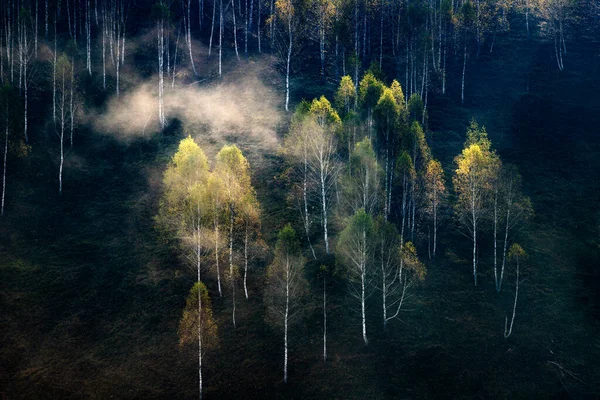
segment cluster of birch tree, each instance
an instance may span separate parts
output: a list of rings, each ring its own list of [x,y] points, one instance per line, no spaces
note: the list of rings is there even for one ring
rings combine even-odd
[[[481,234],[492,236],[494,282],[496,290],[500,292],[509,260],[523,254],[514,239],[519,228],[532,214],[531,201],[522,193],[520,175],[514,165],[504,165],[492,146],[485,129],[473,121],[468,129],[464,150],[456,158],[456,166],[452,180],[456,201],[450,204],[444,169],[429,148],[427,137],[420,123],[426,119],[426,110],[419,94],[415,93],[407,100],[399,83],[395,80],[387,87],[376,65],[362,77],[357,87],[350,76],[342,77],[335,98],[335,107],[324,97],[300,103],[293,116],[283,150],[289,164],[290,200],[297,210],[309,256],[317,259],[323,254],[334,252],[360,315],[362,339],[368,344],[367,310],[375,303],[367,299],[377,292],[383,326],[399,315],[415,284],[424,279],[426,274],[425,264],[419,260],[418,253],[427,254],[428,259],[434,261],[438,252],[439,228],[444,221],[455,221],[472,243],[474,284],[477,283]],[[323,319],[326,326],[326,286],[324,276],[323,297]],[[326,358],[326,329],[324,325],[324,358]],[[508,336],[512,330],[512,323],[506,331]]]
[[[248,299],[249,295],[247,282],[252,259],[259,256],[264,246],[260,234],[260,218],[261,210],[251,183],[250,168],[247,160],[236,145],[224,146],[217,154],[212,171],[206,153],[189,137],[183,140],[164,174],[164,192],[157,221],[162,229],[175,239],[176,248],[181,257],[195,272],[196,282],[191,289],[180,327],[181,345],[198,342],[198,370],[200,381],[200,394],[202,390],[202,353],[217,344],[217,328],[213,318],[208,292],[204,283],[204,273],[216,279],[217,290],[220,297],[230,293],[232,325],[236,326],[236,308],[240,297]],[[242,290],[242,295],[238,294],[238,290]]]
[[[265,320],[284,332],[284,381],[288,380],[288,355],[291,329],[315,303],[309,307],[309,286],[304,269],[310,257],[323,266],[317,273],[323,283],[314,296],[322,298],[323,338],[323,360],[327,361],[327,290],[341,276],[359,318],[362,340],[368,345],[369,315],[376,305],[383,327],[399,316],[427,273],[424,257],[433,262],[439,254],[439,228],[452,217],[472,246],[473,280],[477,287],[481,236],[492,237],[494,282],[497,292],[501,290],[506,271],[512,260],[516,261],[516,289],[510,326],[506,318],[505,338],[512,333],[518,296],[519,262],[526,254],[514,240],[518,229],[533,213],[531,203],[522,193],[520,176],[515,166],[503,164],[493,148],[485,128],[472,121],[467,131],[464,149],[456,158],[452,181],[456,201],[450,203],[443,166],[433,155],[420,122],[426,119],[424,105],[418,93],[406,100],[401,85],[395,80],[386,86],[376,66],[365,74],[356,87],[350,75],[342,77],[332,105],[325,96],[300,103],[292,117],[283,148],[289,183],[289,202],[297,211],[300,236],[289,223],[280,230],[266,275],[263,297],[266,310]],[[236,145],[224,146],[218,154],[212,171],[202,149],[189,137],[182,141],[164,176],[165,191],[158,220],[175,239],[182,256],[195,269],[197,281],[190,294],[181,327],[182,343],[189,343],[190,332],[197,332],[200,376],[203,346],[216,341],[216,327],[209,310],[204,316],[203,307],[211,308],[201,273],[206,270],[216,281],[216,291],[223,297],[222,283],[230,290],[232,322],[236,326],[236,290],[243,288],[246,300],[248,296],[247,278],[251,259],[267,248],[261,239],[261,211],[251,182],[250,165]],[[335,256],[336,279],[332,279],[333,264],[325,259]],[[203,325],[214,338],[204,341]]]

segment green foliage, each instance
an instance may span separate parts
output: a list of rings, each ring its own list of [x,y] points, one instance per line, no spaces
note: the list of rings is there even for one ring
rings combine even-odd
[[[362,106],[368,110],[370,110],[374,108],[382,94],[384,87],[383,83],[379,80],[371,73],[367,72],[364,76],[359,85],[359,98]]]
[[[465,144],[465,148],[474,144],[478,145],[483,151],[491,151],[491,142],[488,137],[487,132],[484,126],[480,127],[476,120],[472,119],[466,133],[467,138]]]
[[[385,76],[377,61],[373,60],[370,64],[369,67],[366,72],[367,74],[371,74],[374,78],[381,82],[385,81]]]
[[[402,110],[404,110],[405,106],[405,98],[402,87],[401,86],[399,82],[395,79],[394,79],[390,87],[391,91],[396,102],[401,109]]]
[[[345,228],[340,232],[338,240],[338,250],[341,255],[341,258],[347,265],[356,262],[351,254],[358,251],[358,252],[367,251],[367,248],[356,249],[358,242],[358,247],[365,246],[370,247],[371,243],[372,235],[374,232],[374,225],[373,218],[363,209],[359,209],[355,214],[348,219]],[[366,238],[366,243],[359,244],[363,238]]]
[[[374,118],[380,132],[385,135],[389,135],[393,132],[397,130],[400,116],[400,111],[401,109],[397,102],[391,89],[384,87],[380,97],[377,102],[374,111]]]
[[[294,230],[289,223],[278,232],[278,238],[274,253],[274,259],[267,269],[266,280],[266,288],[264,298],[266,309],[265,319],[273,326],[282,327],[285,321],[284,317],[287,311],[289,325],[301,319],[302,302],[308,291],[308,284],[304,275],[305,260],[300,253],[300,245]]]
[[[341,120],[338,114],[324,95],[318,99],[314,99],[311,104],[309,112],[310,114],[322,128],[327,126],[337,128],[341,127]]]
[[[294,256],[299,255],[300,251],[300,245],[295,231],[292,227],[290,223],[288,223],[279,231],[276,246],[276,251],[282,254],[290,255]]]
[[[341,78],[340,84],[336,92],[335,99],[336,106],[342,116],[346,116],[350,111],[353,106],[356,95],[356,89],[351,77],[347,75]]]
[[[527,255],[526,253],[521,246],[517,243],[513,243],[510,248],[508,253],[509,259],[515,259],[517,260],[525,258]]]
[[[409,271],[415,275],[419,281],[423,281],[425,279],[427,272],[425,265],[418,259],[416,248],[413,243],[409,241],[405,243],[400,251],[403,262],[403,266]]]
[[[413,93],[409,99],[408,104],[408,112],[410,121],[417,121],[421,122],[423,120],[424,106],[422,99],[418,93]]]
[[[157,21],[169,21],[171,17],[170,12],[169,5],[162,1],[159,1],[153,5],[151,13],[153,19]]]
[[[186,305],[179,325],[179,343],[180,347],[187,345],[197,345],[198,341],[199,321],[202,340],[203,351],[217,347],[219,343],[217,326],[213,316],[211,301],[207,288],[203,282],[196,282],[190,290],[186,301]],[[199,308],[199,300],[201,303],[201,308]]]

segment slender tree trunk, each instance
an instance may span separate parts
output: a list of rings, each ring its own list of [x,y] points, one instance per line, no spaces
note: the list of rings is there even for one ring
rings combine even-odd
[[[235,281],[233,261],[233,229],[234,221],[233,210],[230,209],[229,235],[229,252],[230,280],[232,288],[232,296],[233,304],[232,315],[232,319],[234,327],[236,326],[235,314],[236,310],[235,293],[236,295],[235,288]]]
[[[234,42],[234,46],[236,54],[236,56],[238,60],[240,59],[238,50],[237,35],[236,13],[235,8],[235,0],[231,1],[232,6],[233,24]]]
[[[329,247],[328,234],[328,227],[327,210],[326,199],[325,178],[323,168],[321,167],[320,179],[321,187],[321,194],[322,210],[323,218],[324,238],[326,250],[326,254],[330,253]]]
[[[286,91],[285,110],[289,112],[290,83],[290,73],[292,49],[293,38],[292,33],[291,21],[291,17],[288,17],[288,31],[289,39],[287,55],[286,70]]]
[[[54,28],[54,43],[53,66],[53,122],[56,123],[56,78],[57,56],[57,36],[56,21],[57,17],[55,15]]]
[[[213,0],[213,10],[211,24],[210,36],[209,43],[208,55],[210,58],[211,54],[212,46],[215,21],[216,11],[216,0]]]
[[[463,53],[463,67],[462,74],[461,93],[461,104],[464,104],[464,90],[465,82],[466,62],[467,58],[466,45],[466,39],[465,41]]]
[[[197,272],[198,294],[198,365],[199,387],[199,398],[202,399],[203,390],[202,369],[202,301],[202,291],[200,286],[201,280],[201,255],[200,232],[200,224],[198,220],[197,225],[197,247],[196,251],[197,259]]]
[[[326,292],[326,276],[324,273],[323,286],[323,361],[326,362],[327,358],[327,304],[326,299],[327,301]]]
[[[222,297],[221,278],[220,279],[219,257],[219,225],[216,221],[214,225],[215,229],[215,259],[217,275],[217,280],[218,286],[219,296]]]
[[[187,5],[187,36],[186,34],[187,40],[189,53],[190,61],[194,75],[198,76],[197,75],[197,74],[193,58],[192,46],[191,35],[191,17],[190,13],[191,7],[191,0],[188,0]]]
[[[247,300],[249,298],[248,293],[247,284],[248,262],[248,252],[249,234],[248,229],[249,231],[249,227],[246,225],[245,235],[244,242],[244,259],[245,263],[244,270],[244,286],[245,296]]]
[[[473,241],[473,271],[474,285],[477,286],[477,271],[476,254],[477,232],[477,228],[475,208],[475,198],[473,193],[472,208],[472,219]]]
[[[6,179],[7,163],[8,141],[9,132],[8,119],[8,115],[6,115],[5,122],[5,144],[4,148],[3,169],[2,192],[0,211],[0,216],[4,216],[5,206],[5,201]]]
[[[367,346],[368,344],[366,325],[366,295],[365,291],[366,267],[366,233],[367,232],[363,231],[363,242],[362,244],[363,248],[362,252],[361,269],[361,305],[362,327],[362,333],[364,342]]]
[[[504,338],[508,338],[512,333],[513,326],[516,312],[516,308],[518,296],[519,282],[519,261],[517,257],[516,281],[515,298],[514,300],[513,311],[511,320],[510,325],[510,327],[507,327],[508,319],[506,316],[505,320],[505,327]]]
[[[286,264],[286,302],[284,318],[284,383],[287,383],[288,377],[288,329],[289,307],[289,289],[290,271],[289,258]]]
[[[73,57],[71,72],[70,93],[69,101],[70,99],[70,147],[72,148],[73,144],[74,122],[74,66],[75,62]]]
[[[438,230],[437,221],[437,207],[438,209],[437,192],[435,188],[434,189],[434,195],[433,216],[433,259],[435,260],[437,244],[437,228]]]
[[[508,202],[506,221],[505,234],[503,246],[503,258],[500,276],[498,287],[498,291],[502,290],[501,289],[506,262],[506,258],[508,239],[509,230],[510,214],[512,202]]]
[[[497,207],[498,199],[498,189],[496,186],[494,196],[494,198],[493,222],[494,222],[493,234],[494,254],[494,270],[495,286],[497,291],[499,291],[499,283],[497,271],[497,239],[498,217],[498,211]]]
[[[222,50],[223,28],[223,0],[219,0],[220,11],[220,15],[219,20],[220,18],[219,31],[219,56],[218,69],[218,73],[219,77],[222,77]]]

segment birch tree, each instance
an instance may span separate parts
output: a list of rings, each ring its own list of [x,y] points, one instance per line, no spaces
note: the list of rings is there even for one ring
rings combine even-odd
[[[472,261],[474,283],[477,287],[477,242],[480,224],[485,212],[486,199],[491,189],[491,178],[494,171],[495,161],[497,157],[490,149],[491,145],[484,127],[480,128],[474,120],[468,131],[468,137],[462,152],[455,160],[457,166],[453,180],[453,184],[458,196],[455,211],[459,221],[464,229],[463,233],[472,240]]]
[[[499,198],[500,203],[499,210],[505,214],[500,217],[504,226],[504,233],[502,255],[502,264],[499,279],[495,273],[497,291],[501,290],[507,258],[507,250],[510,242],[514,237],[520,227],[529,219],[533,216],[534,212],[530,199],[522,194],[522,179],[516,166],[510,164],[503,166],[499,179],[500,183]]]
[[[361,209],[348,219],[346,226],[339,235],[337,247],[339,255],[345,268],[345,275],[349,282],[349,292],[351,296],[358,300],[361,318],[362,336],[364,343],[368,345],[366,315],[366,301],[372,292],[371,286],[372,278],[372,268],[374,259],[373,254],[374,250],[373,241],[374,228],[371,216]]]
[[[430,231],[433,237],[428,240],[429,258],[435,259],[437,247],[437,235],[440,218],[440,208],[446,197],[447,193],[445,183],[444,172],[439,161],[433,159],[428,162],[426,169],[424,178],[425,188],[426,204],[424,208],[425,213],[429,220],[431,226]]]
[[[371,216],[376,216],[381,199],[381,188],[380,183],[383,172],[377,161],[371,142],[366,136],[363,140],[357,143],[352,154],[350,163],[345,174],[341,177],[342,196],[343,200],[341,206],[344,215],[353,215],[361,209]]]
[[[380,273],[377,287],[381,291],[382,299],[382,317],[384,329],[388,322],[398,317],[404,305],[414,294],[412,290],[416,284],[424,280],[426,275],[426,268],[418,259],[415,248],[412,242],[403,243],[402,239],[394,225],[380,218],[376,225],[376,262],[379,266]]]
[[[220,262],[223,250],[226,246],[223,245],[224,237],[221,233],[225,223],[225,204],[226,195],[223,183],[217,173],[213,172],[208,178],[206,191],[207,195],[207,205],[209,208],[209,225],[213,232],[214,250],[213,248],[215,275],[216,273],[219,296],[222,297],[222,288]]]
[[[266,317],[268,322],[277,327],[282,327],[284,332],[284,363],[283,367],[284,383],[288,382],[288,369],[289,329],[291,325],[299,321],[302,315],[302,302],[307,292],[307,284],[304,274],[304,267],[305,261],[301,254],[295,232],[289,223],[279,233],[272,264],[267,268],[267,286],[264,298],[267,311]]]
[[[309,121],[309,117],[310,103],[303,101],[297,107],[293,116],[289,132],[285,139],[284,148],[284,153],[289,164],[291,164],[294,172],[294,192],[300,192],[300,201],[296,200],[303,223],[305,233],[313,258],[316,259],[316,255],[311,240],[311,230],[312,220],[310,212],[311,208],[309,204],[309,192],[311,195],[313,189],[312,180],[310,176],[309,161],[309,136],[310,130],[313,125]]]
[[[328,226],[331,193],[335,186],[338,167],[336,156],[337,145],[336,132],[340,127],[341,123],[339,117],[326,98],[314,99],[309,110],[310,117],[306,123],[308,124],[308,133],[307,137],[308,143],[309,166],[319,188],[319,197],[320,201],[325,248],[327,254],[330,254]]]
[[[242,231],[243,239],[244,267],[243,282],[244,291],[246,299],[249,299],[247,281],[249,267],[249,263],[265,249],[265,245],[261,238],[261,208],[253,188],[250,188],[242,200],[240,215],[240,222]]]
[[[71,106],[73,93],[72,86],[74,81],[72,77],[73,71],[73,65],[66,55],[62,54],[57,61],[56,69],[57,85],[56,89],[57,107],[57,120],[55,123],[55,130],[59,138],[60,142],[59,182],[59,194],[62,194],[63,180],[63,171],[65,155],[64,146],[67,123],[72,118],[73,107]]]
[[[384,86],[382,82],[378,79],[375,76],[372,72],[368,71],[360,82],[359,85],[359,98],[361,106],[365,109],[367,124],[367,136],[372,139],[373,116],[373,112],[383,92]]]
[[[404,115],[403,111],[404,103],[398,103],[396,98],[401,98],[401,91],[397,86],[395,91],[400,92],[395,94],[391,89],[384,87],[382,93],[375,106],[374,114],[378,135],[377,139],[380,157],[382,161],[384,172],[384,191],[383,214],[386,220],[391,212],[391,208],[393,173],[394,169],[392,164],[395,158],[396,148],[399,143],[399,133],[401,121]]]
[[[292,70],[292,57],[299,48],[299,42],[302,36],[303,28],[300,19],[302,9],[298,9],[296,2],[293,0],[275,0],[275,9],[268,21],[271,26],[272,43],[276,45],[276,50],[280,58],[283,62],[285,73],[285,110],[289,112],[290,84],[290,78]]]
[[[232,292],[232,320],[234,327],[236,323],[235,317],[236,315],[236,290],[238,274],[238,267],[234,262],[234,244],[236,237],[240,230],[239,223],[240,214],[244,206],[244,200],[252,188],[250,174],[250,168],[248,162],[236,145],[225,145],[216,156],[215,173],[223,187],[223,202],[225,213],[225,222],[228,233],[229,269],[229,282]]]
[[[15,101],[17,98],[14,88],[7,84],[0,86],[0,125],[1,129],[0,134],[2,134],[3,138],[0,142],[3,150],[2,157],[2,191],[0,201],[0,216],[4,216],[5,212],[5,204],[7,180],[7,171],[8,155],[11,150],[13,140],[9,136],[14,127]]]
[[[402,189],[401,204],[401,233],[400,231],[401,240],[404,241],[405,235],[405,228],[409,226],[409,212],[411,195],[410,190],[414,186],[416,179],[416,172],[411,158],[407,151],[405,150],[400,153],[397,159],[396,164],[397,176]]]
[[[154,17],[156,21],[157,48],[158,60],[158,118],[161,129],[165,129],[166,120],[164,106],[164,80],[165,68],[164,64],[165,58],[165,52],[168,45],[165,39],[167,29],[170,16],[170,12],[168,7],[164,2],[159,2],[154,5],[153,10]]]
[[[357,95],[355,86],[350,76],[347,75],[342,77],[335,96],[335,102],[340,116],[344,117],[354,108],[355,100]]]
[[[508,317],[505,317],[505,322],[504,337],[507,338],[512,334],[513,326],[516,313],[516,309],[518,296],[519,286],[519,260],[526,257],[526,253],[519,244],[515,243],[511,245],[508,258],[515,261],[516,269],[515,290],[515,294],[510,325],[508,325]]]
[[[199,398],[202,399],[203,393],[203,376],[202,371],[203,359],[207,350],[213,349],[218,346],[218,329],[212,313],[211,301],[206,287],[203,282],[197,281],[191,289],[186,300],[186,305],[179,326],[179,343],[180,347],[189,346],[196,343],[198,344],[198,375],[199,381],[198,385],[199,393]]]

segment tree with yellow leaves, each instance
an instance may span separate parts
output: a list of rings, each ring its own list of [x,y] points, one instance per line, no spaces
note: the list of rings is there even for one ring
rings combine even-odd
[[[433,236],[433,240],[428,240],[429,255],[430,259],[435,259],[437,244],[437,234],[439,222],[439,212],[440,206],[443,202],[447,193],[446,192],[444,172],[439,161],[431,158],[426,167],[424,179],[425,189],[426,204],[424,208],[425,213],[431,221],[431,229]]]
[[[486,199],[490,192],[492,179],[497,172],[498,157],[491,149],[491,145],[484,127],[480,127],[473,120],[467,134],[467,139],[465,146],[460,155],[456,157],[455,161],[457,165],[453,179],[454,188],[457,193],[458,200],[455,206],[455,211],[459,221],[465,229],[463,233],[471,239],[473,244],[472,259],[474,283],[477,287],[477,250],[478,228],[486,210]]]
[[[240,218],[250,199],[253,199],[253,189],[251,184],[250,169],[249,163],[240,150],[236,145],[226,145],[217,153],[214,174],[222,186],[223,194],[223,203],[224,219],[228,232],[229,268],[228,279],[232,292],[232,320],[235,327],[236,322],[235,318],[236,306],[236,289],[238,273],[238,268],[234,263],[234,246],[235,236],[239,231],[243,222],[243,218]]]

